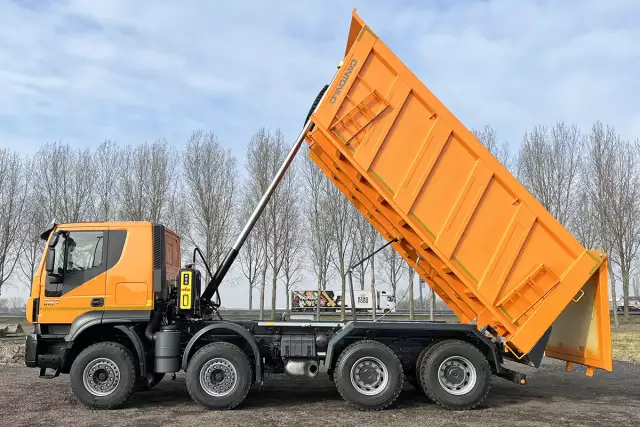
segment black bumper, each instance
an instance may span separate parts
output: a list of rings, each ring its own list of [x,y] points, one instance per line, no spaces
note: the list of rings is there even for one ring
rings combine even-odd
[[[30,367],[49,368],[57,370],[63,368],[68,353],[73,343],[65,341],[63,336],[51,338],[45,338],[36,333],[26,335],[25,356],[25,366]]]
[[[28,367],[37,367],[37,351],[38,335],[34,333],[30,333],[32,334],[27,334],[26,338],[25,353],[25,365]]]

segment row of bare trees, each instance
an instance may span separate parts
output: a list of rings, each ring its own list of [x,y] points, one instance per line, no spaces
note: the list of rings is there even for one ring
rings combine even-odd
[[[180,151],[162,139],[132,147],[106,141],[95,149],[74,149],[63,143],[48,143],[28,159],[9,149],[0,149],[0,288],[11,277],[29,286],[42,251],[39,233],[49,221],[148,220],[166,224],[182,236],[185,262],[193,245],[201,248],[209,265],[215,268],[261,197],[287,153],[289,144],[279,130],[260,129],[250,138],[242,171],[235,157],[219,143],[214,132],[195,131]],[[621,281],[627,316],[630,289],[637,291],[636,269],[640,244],[640,142],[623,141],[613,129],[596,122],[586,133],[575,126],[559,123],[549,128],[538,125],[524,135],[517,153],[512,153],[490,125],[474,134],[522,182],[539,201],[588,248],[603,248],[611,257],[612,298],[616,301],[615,280]],[[321,290],[338,284],[345,295],[348,267],[369,254],[383,243],[375,230],[307,156],[299,156],[279,186],[243,248],[234,276],[247,294],[249,308],[259,307],[261,317],[274,316],[278,295],[285,294],[288,307],[290,291],[298,285]],[[388,249],[358,266],[354,272],[354,287],[375,290],[377,285],[388,286],[396,296],[405,296],[413,313],[416,290],[420,308],[436,305],[433,291],[427,298],[412,269],[393,248]]]

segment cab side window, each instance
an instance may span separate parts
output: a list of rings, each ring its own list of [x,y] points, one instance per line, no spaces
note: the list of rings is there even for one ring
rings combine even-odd
[[[84,231],[82,232],[71,232],[65,240],[66,254],[65,273],[85,271],[95,267],[100,267],[102,263],[103,241],[103,232]]]
[[[48,278],[45,287],[45,297],[59,297],[85,283],[106,270],[106,258],[103,250],[105,231],[73,231],[71,232],[62,232],[55,247],[54,273],[62,279],[61,281]]]

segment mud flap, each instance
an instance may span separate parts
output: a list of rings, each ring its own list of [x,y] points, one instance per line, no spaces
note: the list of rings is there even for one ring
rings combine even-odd
[[[533,348],[526,356],[527,361],[537,368],[540,366],[543,357],[545,353],[545,349],[549,341],[551,334],[551,328],[545,332],[543,336]]]

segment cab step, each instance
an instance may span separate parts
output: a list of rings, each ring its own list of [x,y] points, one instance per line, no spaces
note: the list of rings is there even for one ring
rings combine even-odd
[[[60,368],[54,370],[50,368],[41,367],[40,370],[40,376],[38,377],[45,379],[52,379],[58,377],[60,374]],[[50,370],[55,372],[52,374],[46,372]]]

